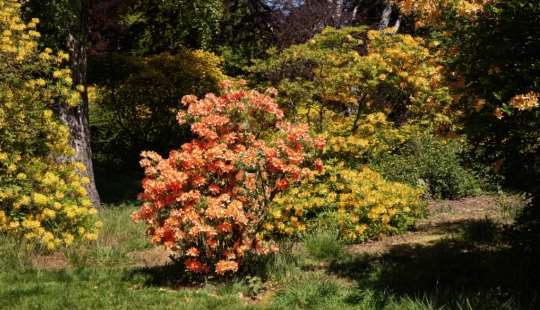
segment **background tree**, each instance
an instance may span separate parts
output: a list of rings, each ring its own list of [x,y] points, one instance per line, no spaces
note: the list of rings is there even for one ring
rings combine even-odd
[[[396,1],[403,11],[414,16],[416,28],[429,34],[429,39],[437,43],[436,51],[446,59],[446,75],[451,83],[454,105],[452,114],[457,121],[462,123],[463,132],[468,134],[469,139],[475,147],[477,157],[472,161],[488,163],[494,170],[506,177],[507,184],[523,190],[537,192],[540,178],[540,163],[537,150],[540,133],[538,129],[539,116],[537,106],[540,89],[539,70],[540,42],[538,38],[540,15],[540,3],[524,0],[498,1],[461,1],[456,3],[416,1]]]
[[[88,30],[87,18],[88,2],[84,0],[61,2],[35,0],[26,2],[24,8],[24,15],[26,19],[36,17],[43,21],[39,26],[38,30],[43,34],[41,41],[42,46],[46,45],[56,49],[68,51],[71,71],[71,79],[75,85],[81,85],[86,89],[87,53],[86,34]],[[92,160],[92,153],[90,143],[90,130],[88,114],[88,98],[85,90],[81,95],[81,104],[72,107],[63,101],[58,105],[56,111],[63,122],[67,124],[70,131],[70,144],[75,150],[74,160],[81,162],[86,166],[86,170],[80,173],[91,181],[85,186],[95,208],[100,208],[100,199],[95,184]]]
[[[122,27],[123,34],[120,40],[119,50],[128,51],[138,55],[153,55],[165,52],[175,52],[184,47],[195,49],[211,49],[212,43],[220,32],[220,23],[223,12],[223,5],[222,0],[199,0],[191,1],[177,0],[155,1],[126,0],[122,3],[119,21]]]
[[[324,29],[305,44],[294,45],[280,52],[272,50],[267,60],[258,60],[250,70],[266,79],[266,83],[277,86],[283,97],[281,104],[289,108],[290,112],[321,131],[327,119],[323,117],[325,110],[341,113],[358,120],[364,115],[375,112],[384,112],[398,124],[403,124],[413,115],[415,120],[429,119],[433,122],[448,122],[448,118],[443,115],[443,108],[450,103],[448,88],[443,87],[441,60],[431,54],[424,40],[406,35],[391,35],[372,30],[366,33],[366,29],[362,27],[347,27],[340,30],[329,27]],[[300,107],[316,111],[317,117],[297,114]],[[350,132],[355,132],[358,126],[354,125]]]
[[[266,50],[276,45],[276,38],[271,20],[272,8],[268,5],[266,1],[236,0],[228,0],[224,2],[224,9],[220,25],[220,35],[216,37],[214,44],[213,50],[224,58],[224,71],[227,75],[232,76],[245,75],[245,67],[251,64],[252,59],[265,57]]]
[[[174,55],[167,53],[146,57],[116,54],[98,59],[90,75],[91,82],[96,85],[97,99],[92,104],[92,121],[93,149],[97,156],[108,161],[113,161],[118,168],[127,167],[135,168],[139,160],[139,154],[145,150],[152,149],[164,155],[191,137],[186,130],[178,128],[175,116],[182,109],[181,102],[182,97],[188,94],[196,94],[201,96],[209,92],[220,93],[221,83],[225,77],[221,71],[222,59],[211,53],[195,50],[183,49]]]
[[[123,9],[121,0],[89,0],[88,35],[88,53],[90,64],[96,58],[105,56],[117,52],[121,49],[122,28],[120,18]]]
[[[451,57],[449,71],[459,73],[461,81],[456,81],[454,89],[457,104],[456,109],[463,112],[463,128],[480,154],[478,160],[487,162],[506,178],[507,184],[522,190],[536,192],[540,191],[540,158],[538,154],[540,146],[540,112],[538,108],[538,99],[540,91],[540,41],[538,37],[540,30],[540,3],[513,0],[515,1],[498,1],[485,5],[474,19],[468,19],[461,24],[454,26],[452,35],[445,38],[454,44],[460,40],[459,53]]]

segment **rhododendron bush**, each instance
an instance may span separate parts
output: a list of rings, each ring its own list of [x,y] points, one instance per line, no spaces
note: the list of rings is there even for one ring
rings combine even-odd
[[[221,97],[209,93],[203,100],[193,96],[185,96],[181,102],[187,107],[187,112],[180,112],[177,116],[180,125],[190,124],[192,133],[198,137],[170,153],[168,158],[163,158],[154,152],[143,152],[141,164],[145,169],[144,192],[140,194],[143,204],[140,210],[132,215],[134,221],[144,220],[150,227],[147,231],[153,244],[161,244],[183,256],[185,268],[191,272],[224,274],[237,271],[242,260],[246,254],[260,255],[278,251],[277,247],[264,240],[260,232],[269,212],[270,203],[277,193],[309,178],[312,173],[308,165],[322,171],[323,162],[311,156],[325,147],[324,138],[311,138],[307,124],[293,124],[283,121],[283,114],[270,95],[277,95],[277,90],[270,88],[265,95],[252,90],[235,89],[245,82],[240,80],[237,86],[227,80],[224,84],[226,91]]]

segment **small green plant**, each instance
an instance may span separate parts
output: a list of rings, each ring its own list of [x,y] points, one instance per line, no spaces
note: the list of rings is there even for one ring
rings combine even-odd
[[[310,234],[304,239],[304,243],[307,250],[310,256],[318,260],[325,261],[329,261],[338,259],[342,257],[344,252],[343,247],[343,242],[339,240],[339,236],[338,232],[328,231],[315,231],[314,233]]]
[[[465,169],[462,157],[464,153],[465,144],[461,138],[449,139],[440,138],[433,135],[415,133],[392,154],[383,154],[372,159],[368,165],[389,180],[405,183],[414,186],[418,186],[419,178],[423,180],[432,198],[441,199],[452,199],[478,195],[482,192],[479,179],[471,169]]]
[[[127,257],[127,253],[123,247],[106,245],[102,244],[98,244],[98,245],[94,247],[92,253],[95,258],[97,265],[104,266],[113,266],[119,264],[125,263],[129,263],[134,260],[128,256]]]
[[[504,191],[499,191],[496,200],[495,199],[496,206],[501,215],[502,219],[513,219],[517,217],[526,204],[527,194],[523,193],[513,195],[509,195],[503,192]]]
[[[31,267],[32,266],[31,257],[34,252],[36,252],[37,246],[36,244],[22,239],[11,236],[3,235],[5,236],[0,235],[0,271],[19,270]]]
[[[339,304],[347,291],[340,285],[330,280],[317,275],[306,275],[292,282],[287,290],[278,292],[276,300],[277,309],[335,309],[337,308],[333,305],[337,303]],[[342,303],[340,309],[347,305]]]
[[[263,289],[263,283],[261,278],[256,276],[247,276],[245,277],[248,290],[248,294],[251,296],[255,296],[259,294]]]
[[[463,239],[467,242],[474,244],[486,244],[491,245],[495,244],[499,241],[500,237],[499,230],[499,224],[492,219],[487,216],[483,219],[470,221],[465,227],[463,235]]]
[[[69,247],[63,249],[63,253],[67,260],[69,265],[76,274],[78,274],[85,270],[89,262],[90,253],[81,245],[77,246],[73,246]]]
[[[436,206],[438,207],[432,212],[433,215],[448,214],[455,215],[457,212],[450,204],[446,203],[440,203]]]

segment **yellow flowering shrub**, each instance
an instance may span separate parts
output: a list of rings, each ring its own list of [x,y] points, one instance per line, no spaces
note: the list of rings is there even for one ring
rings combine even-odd
[[[2,60],[0,67],[0,155],[0,233],[20,236],[32,241],[36,241],[51,249],[62,244],[69,246],[73,241],[83,239],[96,239],[97,228],[93,217],[97,211],[91,207],[92,202],[86,198],[86,190],[81,185],[90,181],[86,178],[80,178],[76,170],[85,170],[84,165],[80,163],[66,162],[61,159],[74,155],[74,150],[68,146],[68,128],[60,123],[51,110],[56,102],[63,101],[75,106],[79,101],[79,93],[71,90],[70,70],[58,67],[69,56],[63,52],[55,54],[49,49],[39,52],[36,39],[40,34],[33,29],[39,21],[35,18],[27,25],[20,20],[20,2],[12,0],[0,1],[0,56]]]
[[[430,51],[428,42],[423,39],[405,34],[389,35],[373,30],[367,31],[362,27],[346,27],[340,30],[329,27],[304,44],[294,45],[282,51],[271,50],[269,59],[255,61],[255,65],[250,68],[251,72],[266,77],[270,83],[278,89],[282,98],[280,104],[288,109],[291,117],[298,117],[298,121],[306,122],[321,131],[328,119],[323,116],[329,111],[353,117],[351,132],[355,134],[357,122],[353,121],[370,113],[382,112],[403,124],[408,121],[424,124],[450,124],[448,107],[451,100],[449,88],[445,86],[443,71],[442,60],[437,54]],[[298,113],[300,109],[307,110],[315,114]]]
[[[399,128],[395,127],[393,122],[388,121],[386,113],[381,112],[377,112],[354,117],[344,116],[326,109],[323,116],[325,120],[322,129],[327,140],[325,151],[326,159],[333,158],[345,161],[350,165],[354,163],[358,163],[365,164],[369,159],[384,154],[390,153],[403,144],[410,136],[413,128],[419,127],[415,125],[405,125]],[[318,113],[313,110],[299,108],[297,114],[299,118],[308,119],[318,116]]]
[[[312,179],[299,186],[278,194],[273,200],[269,218],[263,227],[267,234],[290,236],[300,234],[307,230],[324,227],[331,228],[338,227],[344,239],[350,242],[356,242],[403,232],[414,223],[416,219],[424,214],[425,203],[421,201],[423,189],[414,189],[407,185],[395,182],[387,182],[381,175],[365,166],[357,170],[348,168],[341,162],[333,164],[329,162],[321,173],[316,173]]]

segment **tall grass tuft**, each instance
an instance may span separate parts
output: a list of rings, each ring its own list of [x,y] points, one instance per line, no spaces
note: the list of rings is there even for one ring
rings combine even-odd
[[[329,261],[339,259],[343,256],[344,251],[343,246],[343,242],[339,240],[339,236],[337,231],[316,231],[308,235],[304,239],[304,244],[310,256],[317,260],[324,261]]]

